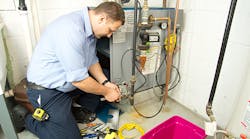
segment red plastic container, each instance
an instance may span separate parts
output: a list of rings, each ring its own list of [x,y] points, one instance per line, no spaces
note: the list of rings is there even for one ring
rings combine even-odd
[[[165,121],[159,125],[149,131],[140,138],[143,139],[205,139],[206,137],[205,130],[192,123],[179,116],[174,116],[169,119]]]

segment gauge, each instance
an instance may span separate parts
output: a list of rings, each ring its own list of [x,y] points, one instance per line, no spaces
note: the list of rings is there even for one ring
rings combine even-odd
[[[166,29],[167,27],[167,23],[163,22],[164,23],[160,23],[160,28],[162,29]]]

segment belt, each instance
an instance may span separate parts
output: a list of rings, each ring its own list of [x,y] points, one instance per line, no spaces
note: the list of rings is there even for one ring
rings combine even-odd
[[[27,85],[28,88],[31,89],[40,90],[44,90],[49,89],[42,86],[38,85],[34,83],[28,82]]]

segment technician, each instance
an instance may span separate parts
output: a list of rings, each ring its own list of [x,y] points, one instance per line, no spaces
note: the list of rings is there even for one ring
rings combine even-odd
[[[71,110],[73,96],[81,91],[81,95],[78,103],[92,111],[97,107],[100,99],[99,96],[104,97],[107,101],[112,102],[118,100],[121,94],[117,86],[109,81],[103,72],[96,55],[96,40],[102,37],[111,37],[112,33],[116,31],[120,26],[124,24],[125,18],[124,12],[121,6],[115,2],[105,2],[92,9],[86,7],[81,10],[57,18],[54,22],[50,23],[44,31],[35,49],[30,62],[27,73],[28,86],[27,93],[30,101],[34,108],[42,108],[49,117],[42,121],[36,120],[31,114],[27,115],[25,120],[27,128],[41,139],[81,139],[80,133],[75,119]]]

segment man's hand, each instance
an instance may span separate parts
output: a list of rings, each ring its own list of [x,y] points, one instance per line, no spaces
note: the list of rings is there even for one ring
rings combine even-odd
[[[105,86],[115,90],[120,93],[120,90],[116,84],[109,82],[105,84]]]
[[[120,90],[117,85],[110,82],[109,82],[104,85],[109,88],[110,88],[110,91],[104,96],[107,101],[111,102],[115,101],[119,101],[121,97],[121,93]]]

